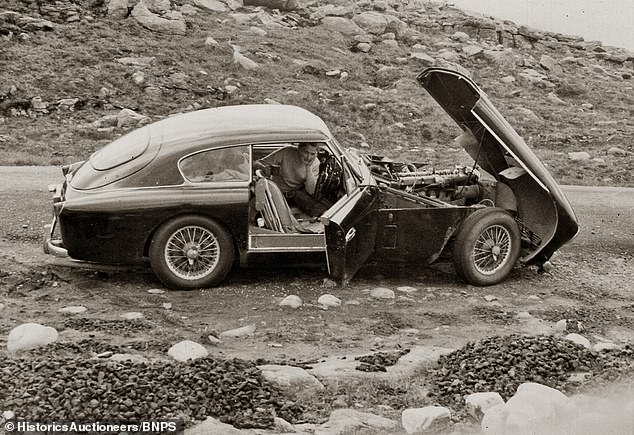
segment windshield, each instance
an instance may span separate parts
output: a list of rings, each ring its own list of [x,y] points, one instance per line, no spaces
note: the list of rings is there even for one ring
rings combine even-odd
[[[90,159],[90,164],[94,169],[99,171],[108,170],[135,159],[144,153],[148,147],[150,137],[148,128],[142,128],[131,132],[121,137],[93,154]]]
[[[356,149],[350,148],[345,149],[338,143],[336,139],[332,138],[333,141],[342,154],[344,163],[354,178],[361,184],[368,184],[371,177],[369,169]]]

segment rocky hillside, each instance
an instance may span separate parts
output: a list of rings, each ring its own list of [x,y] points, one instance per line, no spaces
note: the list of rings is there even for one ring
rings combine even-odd
[[[135,126],[176,113],[220,105],[274,102],[300,105],[322,116],[342,143],[391,156],[449,166],[465,158],[451,141],[459,131],[417,84],[414,77],[429,65],[455,65],[466,69],[562,182],[575,184],[634,185],[634,115],[634,53],[567,35],[543,32],[486,17],[468,15],[443,3],[420,0],[370,0],[325,2],[318,0],[31,0],[4,0],[0,5],[0,164],[58,164],[85,159],[90,153]]]

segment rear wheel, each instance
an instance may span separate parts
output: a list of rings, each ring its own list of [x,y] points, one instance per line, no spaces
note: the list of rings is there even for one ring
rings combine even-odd
[[[472,284],[481,286],[492,285],[498,283],[508,276],[514,266],[519,254],[521,239],[519,228],[511,215],[501,209],[492,207],[478,210],[467,217],[461,225],[453,247],[453,261],[457,274]]]
[[[225,278],[231,267],[234,259],[234,246],[231,238],[225,229],[212,220],[201,216],[181,216],[165,223],[156,232],[151,242],[149,250],[149,257],[152,270],[162,283],[171,288],[188,290],[198,288],[215,286]]]

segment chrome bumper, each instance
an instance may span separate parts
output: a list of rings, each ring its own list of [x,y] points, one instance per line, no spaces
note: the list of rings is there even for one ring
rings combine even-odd
[[[56,218],[54,218],[52,224],[46,225],[44,226],[43,243],[43,251],[47,254],[53,255],[57,257],[68,257],[68,252],[63,246],[62,239],[54,239],[52,238],[56,223]]]

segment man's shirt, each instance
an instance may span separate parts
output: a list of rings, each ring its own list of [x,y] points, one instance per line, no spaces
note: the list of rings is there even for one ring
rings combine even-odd
[[[259,160],[266,165],[276,164],[280,166],[280,175],[273,175],[273,180],[283,192],[299,190],[305,187],[307,192],[312,195],[315,190],[316,182],[319,172],[319,159],[314,159],[312,163],[308,166],[302,161],[296,147],[292,146],[287,146],[276,151]]]

